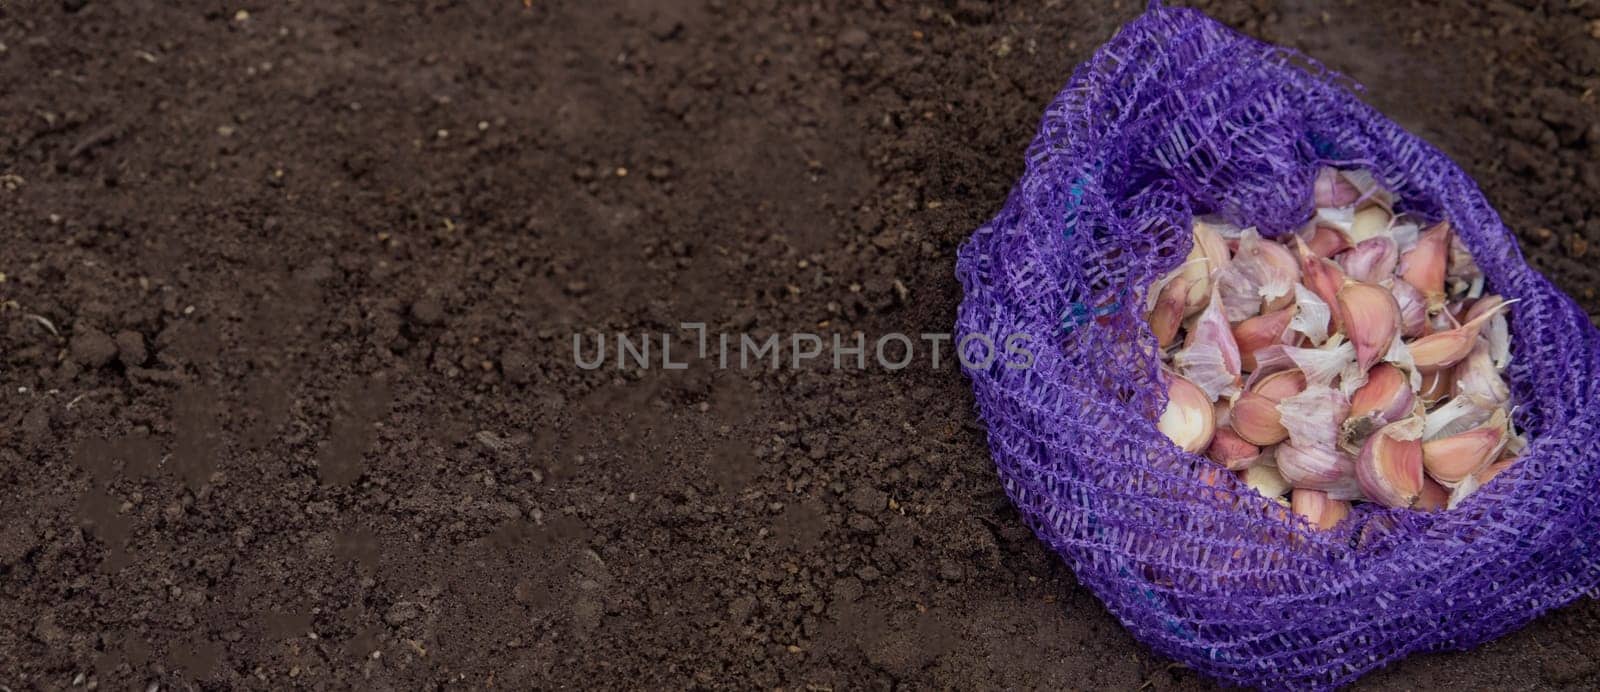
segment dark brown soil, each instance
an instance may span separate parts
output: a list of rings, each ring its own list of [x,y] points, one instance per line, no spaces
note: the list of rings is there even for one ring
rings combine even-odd
[[[952,272],[958,244],[1003,202],[1042,109],[1077,64],[1143,6],[1134,2],[739,3],[719,0],[196,3],[24,0],[0,4],[0,686],[15,690],[86,684],[118,689],[451,688],[1196,688],[1208,683],[1141,648],[1021,525],[995,480],[967,384],[956,368],[725,370],[697,360],[686,371],[582,370],[572,362],[572,333],[659,333],[698,320],[715,333],[948,332],[960,294]],[[1236,28],[1299,48],[1368,84],[1371,101],[1451,154],[1482,184],[1541,269],[1598,313],[1600,242],[1600,1],[1568,0],[1474,3],[1259,1],[1200,3]],[[1473,652],[1416,657],[1363,681],[1369,687],[1594,688],[1600,681],[1600,604],[1586,599]]]

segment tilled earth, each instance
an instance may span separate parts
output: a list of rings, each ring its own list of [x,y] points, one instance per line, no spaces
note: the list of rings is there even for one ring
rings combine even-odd
[[[0,9],[0,689],[311,688],[1198,688],[1210,683],[1141,648],[1021,523],[996,483],[966,382],[950,361],[903,368],[739,368],[692,357],[684,370],[576,366],[572,334],[671,334],[679,354],[694,346],[680,322],[705,322],[711,335],[948,333],[960,295],[952,270],[958,244],[1002,204],[1042,109],[1081,60],[1143,7],[1138,2],[734,2],[722,0],[224,3],[84,0],[13,0]],[[1296,47],[1367,85],[1371,102],[1460,161],[1521,236],[1530,261],[1600,313],[1600,1],[1463,2],[1199,2],[1200,7],[1249,34]],[[1363,680],[1370,687],[1594,688],[1600,681],[1600,604],[1585,599],[1473,652],[1418,656]]]

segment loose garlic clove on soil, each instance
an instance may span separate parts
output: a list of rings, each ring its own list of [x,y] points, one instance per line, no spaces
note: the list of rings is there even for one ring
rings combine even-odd
[[[1331,530],[1350,513],[1350,505],[1347,501],[1329,499],[1327,492],[1306,488],[1294,488],[1291,493],[1290,505],[1291,511],[1304,517],[1314,526],[1323,530]]]
[[[1423,462],[1420,418],[1411,418],[1385,426],[1370,436],[1356,459],[1355,470],[1362,492],[1371,500],[1389,507],[1409,507],[1414,505],[1423,489]]]
[[[1487,468],[1499,454],[1506,441],[1507,429],[1507,417],[1504,409],[1497,409],[1488,421],[1481,426],[1461,433],[1422,443],[1423,463],[1430,475],[1442,482],[1456,483]]]
[[[1229,427],[1217,427],[1206,451],[1206,456],[1231,471],[1243,470],[1256,464],[1261,455],[1261,449],[1245,440]]]
[[[1362,241],[1353,248],[1339,256],[1338,262],[1348,277],[1362,282],[1377,283],[1393,277],[1396,264],[1398,260],[1398,247],[1395,241],[1387,236],[1376,236]]]
[[[1355,347],[1359,366],[1362,371],[1368,370],[1388,352],[1400,330],[1400,311],[1394,295],[1382,286],[1347,279],[1337,294],[1337,304],[1343,316],[1345,332]]]
[[[1444,280],[1446,275],[1449,244],[1452,230],[1449,222],[1440,222],[1421,233],[1416,247],[1402,257],[1399,267],[1400,277],[1423,292],[1430,313],[1437,313],[1442,309],[1445,301]]]
[[[1160,431],[1186,452],[1199,453],[1209,446],[1215,431],[1214,409],[1210,398],[1196,385],[1179,375],[1168,372],[1168,402],[1156,425]]]

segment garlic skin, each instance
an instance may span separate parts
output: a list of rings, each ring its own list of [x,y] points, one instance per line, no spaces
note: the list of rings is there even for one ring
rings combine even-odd
[[[1433,440],[1451,436],[1480,426],[1489,421],[1497,407],[1490,402],[1481,400],[1471,396],[1460,396],[1452,399],[1442,406],[1426,414],[1423,436],[1423,440]]]
[[[1296,302],[1295,307],[1296,312],[1290,323],[1290,329],[1303,335],[1314,345],[1319,346],[1328,339],[1328,328],[1332,313],[1329,305],[1302,284],[1296,284],[1295,289]]]
[[[1310,248],[1296,238],[1303,283],[1331,309],[1328,333],[1337,333],[1343,330],[1343,320],[1338,304],[1337,298],[1346,278],[1341,267],[1331,260],[1314,255]]]
[[[1497,409],[1486,423],[1476,428],[1449,436],[1424,442],[1422,446],[1423,462],[1429,474],[1443,483],[1457,483],[1486,469],[1499,455],[1506,442],[1507,432],[1507,415],[1503,409]]]
[[[1490,353],[1496,368],[1504,370],[1510,362],[1510,347],[1509,324],[1506,314],[1501,306],[1510,304],[1500,295],[1487,295],[1474,302],[1462,318],[1468,321],[1477,319],[1487,312],[1494,311],[1498,313],[1491,317],[1483,333],[1489,342]]]
[[[1361,192],[1356,204],[1371,203],[1387,209],[1392,209],[1394,205],[1394,198],[1392,193],[1384,187],[1369,170],[1363,169],[1341,170],[1341,175]]]
[[[1341,423],[1345,420],[1350,409],[1350,403],[1341,392],[1327,387],[1309,386],[1305,391],[1280,401],[1277,406],[1280,416],[1280,423],[1288,433],[1290,444],[1303,449],[1333,447],[1338,443]]]
[[[1290,347],[1284,347],[1283,351],[1302,373],[1308,384],[1318,386],[1331,386],[1334,380],[1351,371],[1356,367],[1356,349],[1350,342],[1331,340],[1319,348],[1313,349]]]
[[[1241,236],[1238,249],[1233,258],[1233,266],[1256,286],[1261,303],[1256,312],[1280,309],[1293,301],[1293,286],[1300,281],[1300,270],[1294,254],[1280,244],[1262,239],[1254,228],[1248,228]]]
[[[1344,320],[1345,332],[1355,347],[1358,363],[1362,371],[1368,370],[1386,354],[1400,330],[1400,310],[1394,295],[1382,286],[1347,279],[1337,294],[1337,303]]]
[[[1368,438],[1355,462],[1356,477],[1364,494],[1373,501],[1389,507],[1410,507],[1416,503],[1423,489],[1423,466],[1422,443],[1420,438],[1422,418],[1411,418],[1384,426]]]
[[[1360,196],[1359,190],[1341,175],[1339,171],[1330,167],[1322,167],[1318,172],[1314,185],[1314,202],[1316,207],[1343,207],[1353,205]]]
[[[1400,278],[1395,278],[1390,288],[1395,297],[1401,312],[1402,335],[1407,338],[1415,338],[1423,336],[1428,330],[1427,300],[1422,291]]]
[[[1199,453],[1209,446],[1215,431],[1214,410],[1210,398],[1198,386],[1181,376],[1170,372],[1165,374],[1168,380],[1168,402],[1157,423],[1157,429],[1186,452]]]
[[[1450,238],[1452,234],[1452,227],[1446,220],[1427,229],[1420,234],[1416,247],[1402,256],[1399,266],[1400,277],[1423,292],[1430,313],[1438,313],[1443,307],[1445,298],[1444,283]]]
[[[1291,493],[1290,505],[1291,511],[1304,517],[1314,526],[1322,530],[1330,530],[1349,515],[1351,505],[1346,501],[1330,499],[1326,492],[1307,488],[1295,488]]]
[[[1322,490],[1336,496],[1347,498],[1359,496],[1360,490],[1357,486],[1355,461],[1351,456],[1333,448],[1302,448],[1289,444],[1276,447],[1275,456],[1279,473],[1295,487]]]
[[[1470,396],[1502,407],[1509,403],[1510,395],[1509,385],[1502,376],[1491,355],[1488,341],[1480,338],[1469,355],[1451,371],[1454,377],[1452,392],[1454,396]]]
[[[1304,236],[1304,242],[1317,257],[1331,258],[1353,247],[1343,231],[1324,225],[1318,224],[1314,221],[1310,231]]]
[[[1208,306],[1196,319],[1190,329],[1183,349],[1175,359],[1182,374],[1205,391],[1212,400],[1224,395],[1231,395],[1237,391],[1241,373],[1241,355],[1231,327],[1224,313],[1217,288],[1213,286],[1212,299]]]

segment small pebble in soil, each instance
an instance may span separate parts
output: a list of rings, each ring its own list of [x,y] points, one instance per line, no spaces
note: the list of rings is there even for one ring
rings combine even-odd
[[[108,364],[118,352],[118,345],[104,332],[92,327],[77,330],[70,344],[70,350],[73,360],[88,367],[97,368]]]
[[[116,334],[115,340],[119,362],[126,366],[134,367],[143,365],[148,357],[148,352],[142,335],[136,331],[126,330]]]

